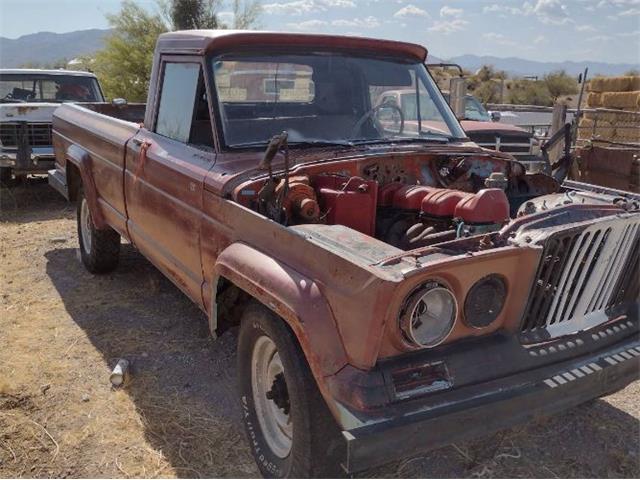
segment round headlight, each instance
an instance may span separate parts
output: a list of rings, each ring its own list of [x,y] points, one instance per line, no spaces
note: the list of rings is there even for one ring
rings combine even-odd
[[[482,278],[474,284],[467,295],[464,305],[464,321],[470,326],[476,328],[482,328],[486,327],[496,320],[504,305],[506,297],[506,285],[502,277],[496,274],[492,274]]]
[[[431,347],[437,345],[447,338],[453,328],[457,312],[457,304],[454,296],[448,289],[435,282],[423,286],[408,297],[400,319],[400,327],[406,338],[413,343],[422,347]]]

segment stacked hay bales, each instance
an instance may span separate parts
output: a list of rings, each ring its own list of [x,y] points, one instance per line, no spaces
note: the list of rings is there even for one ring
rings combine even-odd
[[[640,115],[634,114],[640,112],[640,76],[622,76],[620,77],[599,77],[592,79],[589,83],[589,92],[587,98],[587,105],[589,109],[607,109],[607,111],[599,112],[586,112],[579,125],[579,140],[597,139],[615,142],[632,143],[640,143]]]

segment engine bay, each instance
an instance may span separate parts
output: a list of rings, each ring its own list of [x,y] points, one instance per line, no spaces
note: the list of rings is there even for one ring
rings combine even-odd
[[[405,251],[425,247],[452,240],[497,231],[518,215],[518,209],[526,202],[534,198],[559,191],[560,185],[551,177],[544,174],[528,174],[523,166],[514,160],[488,154],[423,154],[410,152],[327,160],[299,165],[289,170],[287,157],[284,174],[273,175],[269,164],[269,177],[265,179],[246,182],[238,187],[234,193],[236,201],[286,226],[310,224],[342,225]]]

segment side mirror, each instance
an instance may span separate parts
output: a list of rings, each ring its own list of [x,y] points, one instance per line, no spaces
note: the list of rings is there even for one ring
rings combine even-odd
[[[465,117],[466,98],[467,88],[465,79],[460,77],[452,77],[450,80],[450,94],[449,103],[454,113],[458,119],[464,119]]]
[[[113,100],[112,98],[111,104],[116,107],[119,107],[127,105],[127,100],[123,98],[114,98]]]
[[[494,122],[499,122],[501,119],[501,112],[497,111],[491,111],[490,116],[491,114],[491,120]]]

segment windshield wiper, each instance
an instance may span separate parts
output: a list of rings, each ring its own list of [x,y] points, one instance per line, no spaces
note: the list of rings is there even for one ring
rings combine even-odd
[[[384,143],[392,144],[401,143],[448,143],[452,137],[435,135],[429,136],[422,136],[418,137],[394,138],[366,139],[362,140],[357,140],[352,143],[355,145],[362,145]]]
[[[313,140],[303,140],[299,141],[288,141],[289,146],[315,147],[320,146],[352,146],[355,144],[353,142],[345,141],[335,141]],[[254,142],[250,142],[238,144],[230,145],[229,148],[235,149],[257,147],[264,147],[270,142],[266,141],[258,141]]]

